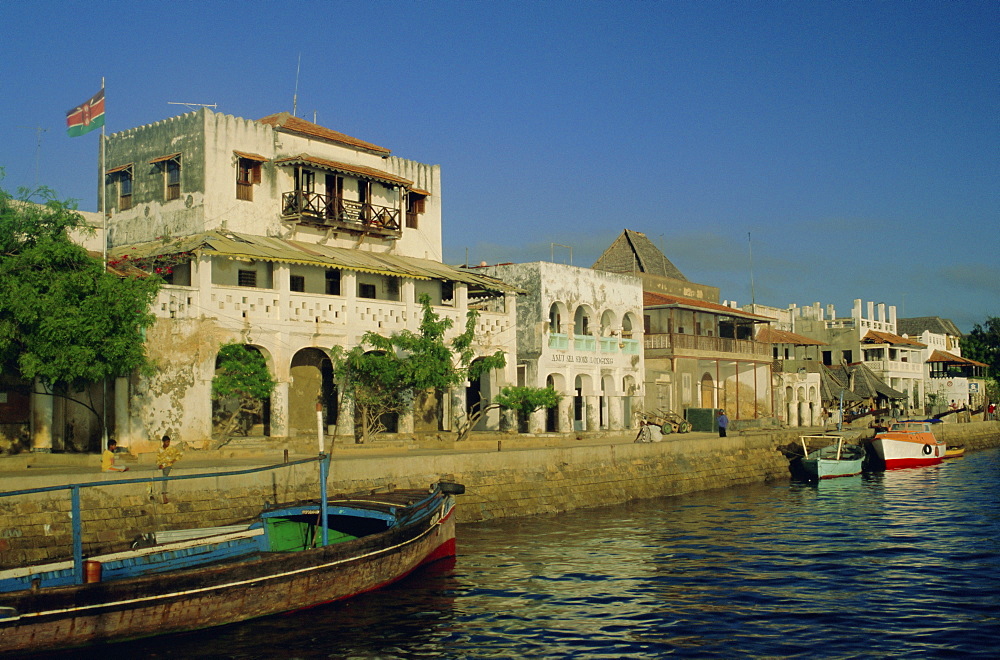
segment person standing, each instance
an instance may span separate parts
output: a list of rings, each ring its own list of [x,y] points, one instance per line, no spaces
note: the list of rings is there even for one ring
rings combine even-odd
[[[729,420],[726,415],[724,410],[720,409],[717,414],[717,422],[719,433],[719,437],[727,437],[727,431]]]
[[[102,454],[102,463],[101,468],[102,472],[109,472],[128,471],[128,466],[120,466],[115,464],[115,452],[117,448],[117,444],[115,440],[112,439],[108,441],[107,447]]]
[[[182,457],[182,452],[175,446],[171,446],[171,439],[169,435],[164,435],[161,440],[162,445],[156,456],[157,466],[161,471],[163,477],[168,477],[173,465]],[[161,491],[165,504],[166,500],[167,482],[163,480]]]

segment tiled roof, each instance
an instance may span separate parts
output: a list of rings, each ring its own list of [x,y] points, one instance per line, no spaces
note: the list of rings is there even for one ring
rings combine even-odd
[[[970,364],[976,366],[988,367],[990,365],[959,356],[954,355],[945,351],[938,350],[934,350],[930,357],[925,361],[930,362],[939,362],[959,364]]]
[[[270,125],[282,130],[324,140],[330,141],[365,150],[385,157],[391,154],[390,150],[327,128],[291,115],[287,112],[281,112],[257,120],[258,122]]]
[[[408,188],[413,182],[388,172],[365,166],[349,164],[325,159],[305,154],[281,158],[274,161],[277,165],[291,165],[305,163],[319,167],[341,172],[357,174]]]
[[[760,328],[757,333],[756,341],[765,343],[778,344],[813,345],[819,346],[828,344],[825,342],[791,332],[778,329],[768,325]]]
[[[881,331],[868,330],[862,339],[862,343],[890,344],[916,347],[919,348],[925,348],[926,344],[921,343],[914,340],[905,338],[895,334]]]
[[[625,229],[622,233],[604,252],[593,265],[593,269],[619,273],[646,273],[686,281],[685,277],[643,233]]]
[[[958,337],[963,336],[961,332],[951,320],[935,316],[927,316],[929,317],[897,318],[897,331],[901,334],[915,337],[927,331],[937,334],[949,335]]]
[[[643,291],[643,307],[670,306],[684,308],[761,321],[771,321],[772,319],[727,306],[691,298]]]

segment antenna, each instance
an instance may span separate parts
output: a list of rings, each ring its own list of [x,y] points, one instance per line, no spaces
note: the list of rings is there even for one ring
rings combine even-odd
[[[299,53],[298,58],[297,70],[296,71],[295,88],[293,96],[293,109],[292,116],[297,116],[297,99],[299,80],[299,76],[301,64],[301,53]]]
[[[569,249],[569,265],[572,265],[572,248],[571,246],[555,243],[550,243],[550,262],[554,262],[554,247],[557,246]]]
[[[168,104],[181,105],[185,106],[192,110],[202,107],[213,108],[217,108],[217,104],[202,104],[198,103],[176,102],[167,102]]]
[[[754,311],[756,311],[755,304],[755,294],[753,273],[752,256],[752,249],[751,234],[749,231],[748,234],[749,260],[750,287],[751,289],[751,300]]]
[[[38,126],[33,127],[25,126],[20,126],[20,128],[25,128],[36,132],[35,170],[35,176],[34,187],[38,188],[40,154],[42,139],[42,133],[47,132],[48,129]]]

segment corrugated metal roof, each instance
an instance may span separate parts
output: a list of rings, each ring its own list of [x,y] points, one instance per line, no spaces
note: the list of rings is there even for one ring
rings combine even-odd
[[[862,339],[862,343],[868,343],[887,344],[909,346],[925,348],[926,344],[891,333],[882,331],[868,330],[866,334]]]
[[[181,152],[177,152],[175,153],[155,158],[149,161],[150,164],[153,164],[170,160],[181,157]]]
[[[125,255],[135,258],[144,258],[189,252],[197,252],[234,259],[253,260],[331,267],[354,271],[427,280],[433,279],[455,281],[492,292],[518,292],[517,288],[489,276],[473,273],[431,260],[328,246],[276,238],[215,231],[167,240],[120,247],[112,251],[112,255],[118,257]]]

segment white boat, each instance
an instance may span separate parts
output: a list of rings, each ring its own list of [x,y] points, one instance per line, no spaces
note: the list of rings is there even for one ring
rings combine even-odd
[[[887,431],[878,433],[872,441],[873,449],[885,465],[885,469],[894,469],[939,464],[944,459],[947,449],[945,442],[936,438],[931,430],[933,422],[927,420],[894,422]]]
[[[862,470],[865,453],[864,448],[855,444],[849,444],[845,445],[843,436],[833,435],[811,435],[800,437],[803,448],[804,456],[800,461],[803,472],[811,480],[818,480],[858,475]],[[810,452],[808,442],[816,440],[830,443]]]

